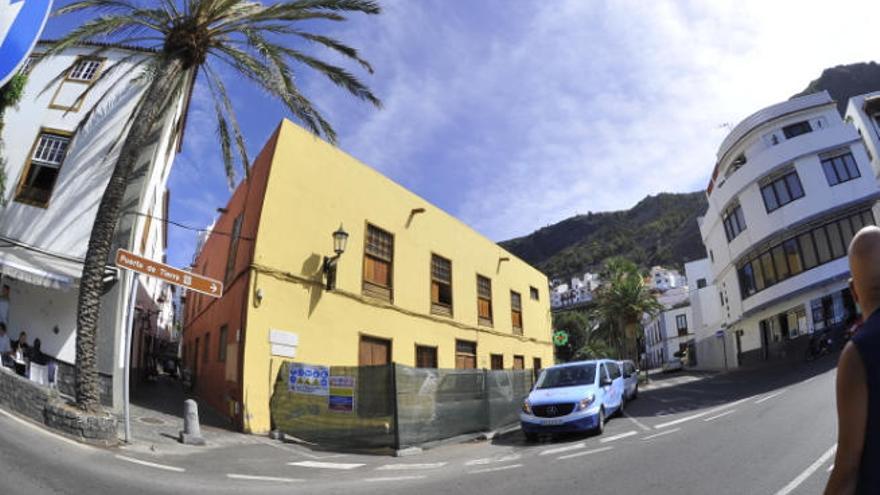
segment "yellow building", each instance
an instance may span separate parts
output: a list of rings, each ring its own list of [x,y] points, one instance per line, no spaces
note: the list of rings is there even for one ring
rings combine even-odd
[[[537,368],[552,364],[551,321],[547,277],[453,217],[350,156],[285,119],[255,162],[250,178],[239,186],[213,232],[197,256],[196,271],[225,280],[227,293],[217,301],[189,294],[185,314],[186,363],[194,370],[197,391],[202,398],[230,414],[245,432],[266,432],[270,429],[269,401],[280,366],[287,361],[326,365],[365,365],[392,362],[413,366],[448,368]],[[334,234],[341,226],[348,235],[346,249],[335,261],[335,287],[328,291],[323,259],[334,256]]]

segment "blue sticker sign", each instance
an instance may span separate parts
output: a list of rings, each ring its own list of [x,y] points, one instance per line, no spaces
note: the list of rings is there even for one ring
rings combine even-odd
[[[29,54],[40,37],[52,5],[52,0],[0,0],[0,86],[6,83]]]
[[[329,368],[325,366],[310,365],[299,363],[292,363],[290,366],[288,387],[291,392],[295,393],[308,395],[329,396]]]

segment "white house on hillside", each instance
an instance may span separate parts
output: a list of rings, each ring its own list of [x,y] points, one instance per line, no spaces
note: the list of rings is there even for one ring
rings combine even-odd
[[[659,266],[655,266],[650,269],[648,285],[651,289],[663,292],[675,288],[685,287],[687,284],[685,277],[680,274],[677,270],[669,269]]]
[[[701,235],[710,258],[712,277],[721,305],[721,327],[735,339],[739,364],[793,356],[805,339],[798,338],[818,329],[842,327],[855,315],[856,308],[846,284],[849,272],[845,251],[854,233],[864,226],[876,223],[878,194],[876,152],[870,157],[863,138],[876,145],[877,134],[864,116],[864,104],[856,104],[851,124],[842,119],[827,91],[791,99],[758,111],[738,124],[722,142],[707,193],[709,207],[699,220]]]
[[[675,306],[668,306],[654,318],[646,320],[643,324],[645,340],[645,351],[648,368],[660,367],[667,362],[680,358],[675,355],[688,351],[688,356],[690,361],[692,354],[689,349],[694,337],[692,327],[693,318],[690,303],[686,300]]]
[[[722,326],[721,319],[722,296],[715,285],[711,283],[712,277],[711,264],[708,258],[685,263],[685,275],[690,282],[688,293],[692,312],[692,330],[694,337],[695,368],[716,370],[731,369],[737,366],[736,353],[739,337],[725,331]]]
[[[23,68],[29,74],[24,96],[17,108],[7,110],[3,135],[8,187],[0,213],[0,273],[11,290],[7,327],[14,338],[26,330],[29,342],[39,337],[44,351],[58,361],[61,392],[71,392],[75,354],[77,290],[87,245],[101,195],[112,171],[121,141],[117,141],[146,86],[135,79],[140,73],[125,70],[147,52],[137,48],[94,44],[73,47],[54,57],[44,59],[40,54],[48,44],[40,42]],[[113,249],[122,247],[156,260],[164,259],[167,235],[165,224],[168,202],[167,180],[179,141],[184,102],[178,101],[171,115],[157,129],[150,146],[144,148],[123,203],[124,214],[118,226]],[[122,330],[132,278],[108,266],[106,291],[102,303],[102,316],[98,336],[98,361],[104,402],[115,407],[121,406],[124,353]],[[142,279],[137,301],[138,311],[148,319],[169,321],[158,302],[168,289],[156,281]],[[101,76],[118,63],[120,69]],[[91,119],[81,125],[86,114],[92,111]],[[101,95],[109,90],[108,96],[98,106]]]

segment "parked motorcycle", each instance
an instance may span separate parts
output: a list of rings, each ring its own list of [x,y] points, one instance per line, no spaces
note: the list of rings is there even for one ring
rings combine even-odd
[[[824,332],[820,334],[812,337],[806,352],[806,361],[811,361],[832,353],[833,347],[833,338],[827,333]]]

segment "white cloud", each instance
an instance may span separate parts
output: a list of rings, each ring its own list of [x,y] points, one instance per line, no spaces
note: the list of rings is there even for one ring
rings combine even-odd
[[[834,3],[736,1],[724,2],[558,1],[514,5],[498,1],[481,12],[470,12],[471,2],[388,2],[381,20],[339,35],[364,49],[378,70],[374,82],[387,106],[382,112],[368,112],[334,94],[319,99],[332,117],[352,117],[342,126],[341,145],[356,156],[416,190],[492,238],[501,239],[524,234],[578,212],[627,208],[646,195],[663,191],[692,191],[704,187],[713,166],[716,150],[726,131],[720,123],[735,123],[760,108],[788,98],[831,65],[871,60],[876,54],[874,20],[879,12],[876,2]],[[433,185],[444,177],[456,179],[456,190]]]

